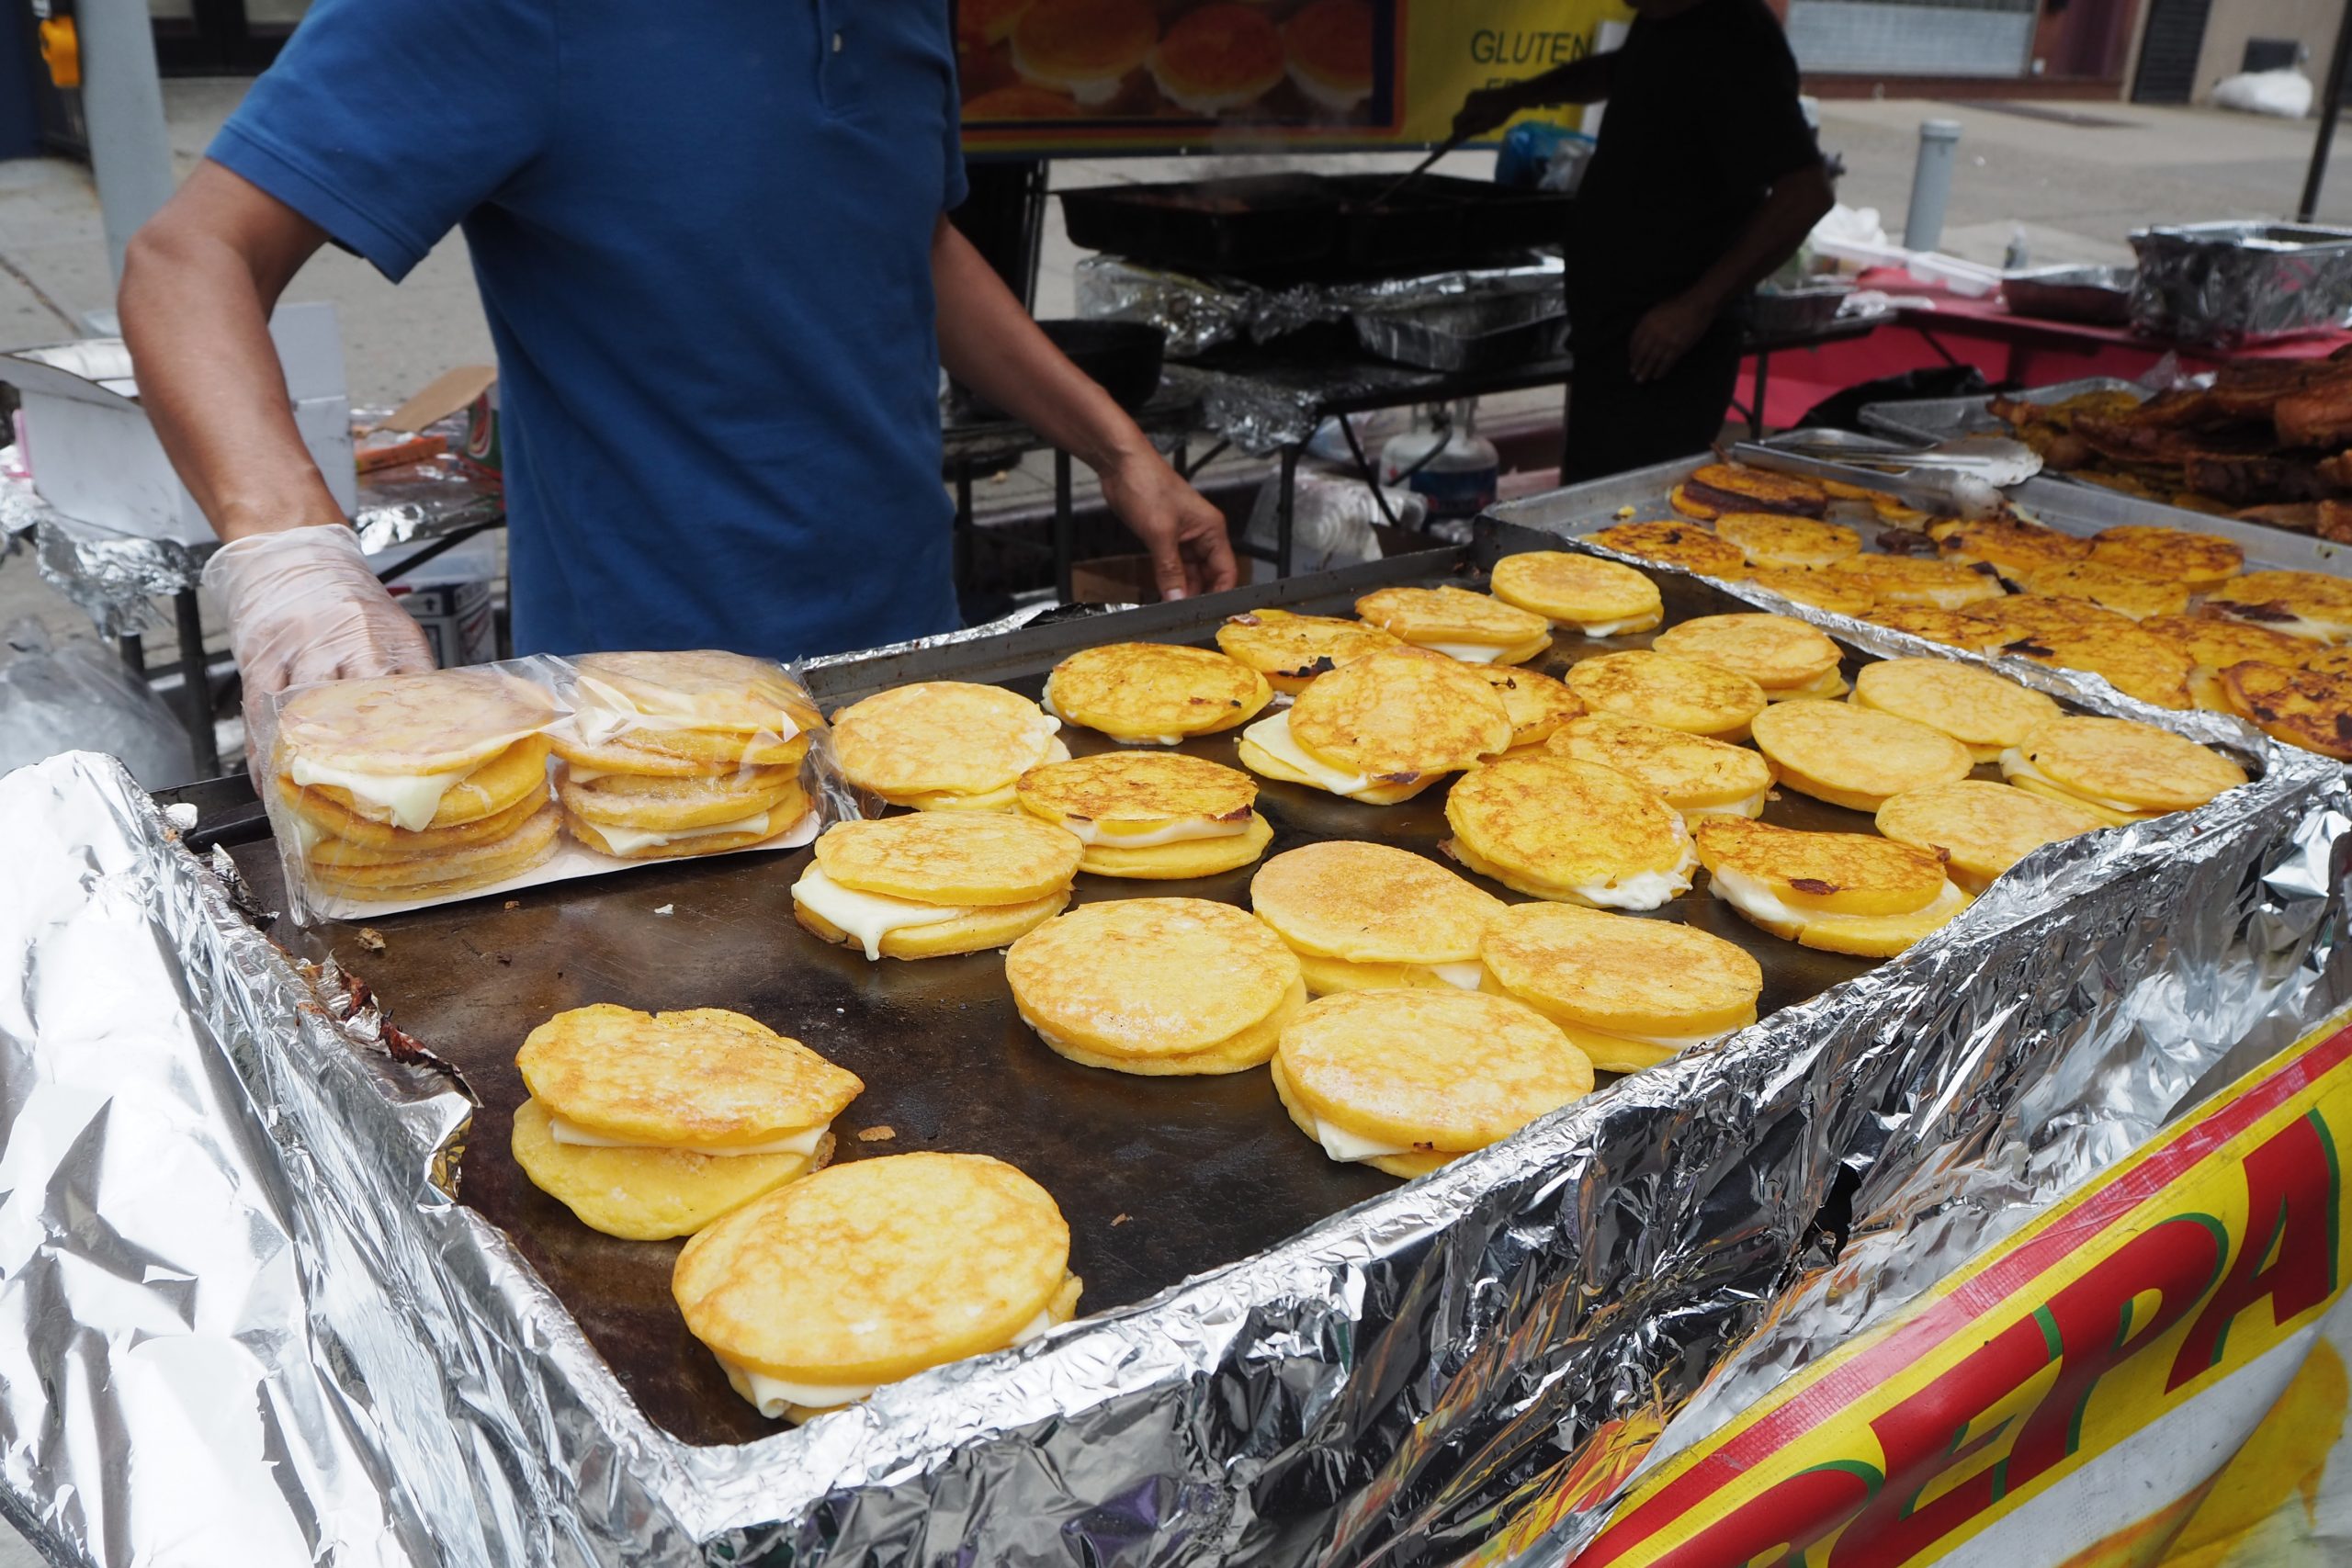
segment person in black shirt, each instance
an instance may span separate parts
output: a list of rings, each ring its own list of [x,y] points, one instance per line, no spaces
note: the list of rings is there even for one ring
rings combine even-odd
[[[1605,100],[1608,108],[1577,197],[1566,247],[1569,316],[1575,361],[1562,479],[1568,483],[1702,451],[1718,434],[1737,378],[1746,301],[1753,288],[1791,255],[1834,201],[1819,150],[1798,104],[1799,72],[1779,23],[1761,0],[1634,0],[1637,15],[1621,49],[1575,61],[1542,75],[1471,94],[1454,121],[1456,133],[1480,135],[1530,107]]]

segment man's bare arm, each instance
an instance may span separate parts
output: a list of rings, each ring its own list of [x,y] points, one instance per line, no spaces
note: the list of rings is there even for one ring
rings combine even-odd
[[[267,321],[284,288],[326,237],[317,226],[225,167],[207,162],[128,245],[119,302],[123,331],[134,360],[142,404],[182,479],[222,539],[345,519],[299,434]]]
[[[1115,400],[1053,344],[968,241],[943,216],[934,235],[932,255],[942,360],[952,376],[1097,471],[1109,506],[1149,549],[1159,587],[1166,599],[1229,589],[1238,579],[1223,513],[1179,477]]]
[[[1454,135],[1466,139],[1497,128],[1525,110],[1567,104],[1589,104],[1608,98],[1613,75],[1614,51],[1585,56],[1532,78],[1473,92],[1467,96],[1453,123]]]
[[[227,615],[234,656],[243,679],[249,771],[261,765],[253,750],[276,692],[316,682],[429,671],[435,660],[420,628],[377,580],[298,431],[267,319],[289,280],[325,239],[318,227],[227,169],[207,162],[128,246],[119,307],[145,409],[177,471],[223,544],[207,564],[204,581]]]

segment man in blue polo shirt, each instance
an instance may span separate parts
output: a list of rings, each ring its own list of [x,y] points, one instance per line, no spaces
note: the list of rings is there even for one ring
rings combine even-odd
[[[952,39],[946,0],[720,0],[652,6],[605,0],[320,0],[176,197],[131,243],[119,301],[145,406],[187,484],[225,542],[206,579],[223,601],[249,689],[430,667],[416,631],[369,573],[294,427],[266,322],[279,292],[319,245],[332,240],[398,280],[454,225],[464,228],[500,361],[514,638],[520,652],[714,647],[791,659],[936,633],[956,625],[936,394],[939,365],[1098,470],[1110,505],[1147,546],[1169,596],[1230,587],[1236,575],[1221,514],[1180,479],[1101,389],[1058,354],[944,214],[965,197]]]

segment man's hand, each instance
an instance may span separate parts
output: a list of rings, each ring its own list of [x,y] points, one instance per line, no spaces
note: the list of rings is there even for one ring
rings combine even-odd
[[[1675,367],[1713,323],[1715,311],[1687,295],[1664,301],[1645,313],[1634,330],[1629,345],[1629,367],[1634,380],[1645,383],[1661,378]]]
[[[1519,94],[1508,87],[1488,87],[1476,90],[1468,95],[1455,117],[1452,128],[1454,138],[1464,141],[1503,126],[1525,107]]]
[[[1103,494],[1112,510],[1148,547],[1161,599],[1171,601],[1234,587],[1239,578],[1222,512],[1190,485],[1155,451],[1146,448],[1112,463],[1099,472]]]
[[[262,761],[254,754],[268,697],[288,687],[326,681],[431,671],[435,666],[430,645],[416,624],[367,566],[356,535],[347,525],[306,525],[240,537],[216,552],[205,568],[204,585],[221,604],[228,616],[232,650],[243,677],[250,769]]]

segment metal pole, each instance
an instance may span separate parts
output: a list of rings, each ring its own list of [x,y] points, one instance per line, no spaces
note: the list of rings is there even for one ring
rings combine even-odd
[[[1903,242],[1905,248],[1915,251],[1933,251],[1939,243],[1962,128],[1957,121],[1932,118],[1922,122]]]
[[[2319,104],[2319,118],[2312,158],[2297,211],[2297,221],[2309,223],[2315,215],[2330,156],[2347,63],[2347,53],[2352,53],[2352,0],[2347,0],[2346,11],[2339,23]]]
[[[111,269],[119,282],[128,239],[172,196],[175,186],[153,45],[152,17],[145,0],[80,0],[75,15],[83,64],[83,103],[94,178],[98,189]]]

